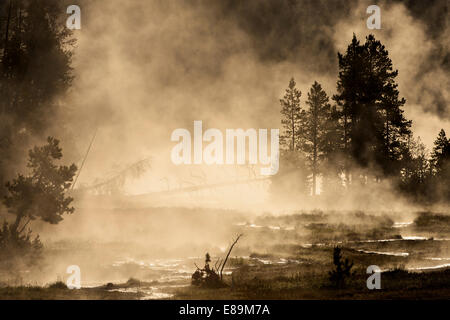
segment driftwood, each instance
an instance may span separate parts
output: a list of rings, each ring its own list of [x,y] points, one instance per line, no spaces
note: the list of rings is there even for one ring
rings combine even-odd
[[[209,253],[206,253],[205,260],[205,267],[203,268],[198,267],[198,265],[194,263],[197,269],[192,276],[191,284],[211,288],[218,288],[226,286],[223,281],[223,271],[227,261],[231,253],[233,248],[242,236],[240,233],[233,241],[226,255],[224,261],[219,257],[212,268],[209,264],[211,261]]]
[[[199,268],[197,264],[194,263],[197,269],[193,274],[191,279],[191,283],[198,286],[210,288],[219,288],[224,286],[217,272],[214,267],[212,268],[209,266],[210,258],[209,254],[207,252],[205,259],[205,264],[204,268]],[[216,264],[217,266],[217,261]]]
[[[219,273],[221,281],[223,278],[223,270],[230,255],[233,248],[242,236],[244,234],[239,234],[236,238],[231,245],[225,258],[223,262],[223,264],[219,265],[220,271]]]

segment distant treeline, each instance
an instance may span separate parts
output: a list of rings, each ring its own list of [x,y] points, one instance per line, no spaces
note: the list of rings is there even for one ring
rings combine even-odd
[[[430,156],[420,138],[414,138],[411,129],[412,122],[406,119],[403,113],[405,99],[399,96],[398,86],[395,80],[399,72],[394,69],[385,46],[371,34],[362,45],[355,35],[345,53],[338,53],[339,69],[337,84],[337,93],[330,98],[317,81],[313,83],[304,104],[301,103],[301,91],[297,89],[295,81],[291,79],[281,103],[283,133],[280,138],[282,151],[280,177],[274,177],[273,189],[280,189],[290,177],[296,179],[295,192],[315,195],[319,192],[323,195],[344,193],[349,190],[379,183],[386,179],[393,183],[395,189],[419,202],[433,202],[450,199],[450,142],[442,128],[437,138]],[[322,183],[318,187],[318,176]]]

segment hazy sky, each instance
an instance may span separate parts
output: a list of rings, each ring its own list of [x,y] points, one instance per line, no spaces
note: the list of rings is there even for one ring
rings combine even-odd
[[[82,29],[74,33],[78,40],[74,61],[75,81],[67,103],[76,111],[71,128],[81,152],[85,150],[96,126],[99,131],[81,180],[88,182],[90,177],[100,176],[116,163],[136,161],[148,156],[154,157],[155,166],[160,172],[159,178],[175,170],[170,163],[170,149],[175,145],[170,140],[170,133],[177,128],[192,128],[194,120],[203,120],[204,128],[275,128],[280,126],[279,101],[292,76],[296,79],[299,89],[303,92],[302,105],[313,81],[319,81],[330,96],[335,93],[337,76],[337,52],[345,50],[354,32],[361,41],[371,32],[386,45],[395,68],[399,70],[398,82],[401,96],[406,98],[405,114],[413,123],[413,130],[430,148],[441,127],[450,131],[449,87],[450,71],[448,1],[292,1],[260,0],[256,1],[224,0],[217,1],[117,0],[99,0],[94,1],[79,1],[82,14]],[[381,6],[381,30],[368,30],[366,26],[366,7],[372,3]]]

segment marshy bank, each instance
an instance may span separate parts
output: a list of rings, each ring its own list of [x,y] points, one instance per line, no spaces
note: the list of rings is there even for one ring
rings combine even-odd
[[[311,212],[287,214],[279,216],[267,215],[249,217],[233,212],[222,218],[223,212],[210,212],[204,210],[164,209],[132,210],[133,219],[140,219],[143,225],[121,224],[122,238],[120,242],[110,231],[111,241],[107,242],[53,238],[45,244],[47,267],[41,268],[41,277],[33,279],[33,274],[24,272],[21,278],[3,278],[0,290],[0,298],[11,299],[140,299],[236,299],[240,298],[301,299],[384,299],[408,298],[419,299],[449,298],[450,276],[448,265],[450,261],[450,225],[447,214],[416,213],[403,218],[395,214],[352,212]],[[224,256],[231,236],[240,233],[245,234],[234,249],[224,271],[225,288],[208,289],[191,286],[191,277],[198,265],[203,265],[205,251],[210,252],[212,261]],[[343,256],[354,263],[354,274],[343,289],[331,288],[328,272],[333,269],[333,250],[335,246],[341,246]],[[59,279],[65,281],[65,268],[70,264],[79,264],[82,274],[82,290],[71,290],[59,287],[51,288],[47,284]],[[383,271],[381,275],[381,290],[368,290],[366,284],[367,277],[366,268],[371,265],[377,265]],[[184,244],[170,239],[165,247],[144,239],[157,238],[159,233],[168,240],[173,234],[166,230],[186,235]],[[110,214],[112,221],[119,218]],[[113,225],[108,225],[109,229],[114,231]]]

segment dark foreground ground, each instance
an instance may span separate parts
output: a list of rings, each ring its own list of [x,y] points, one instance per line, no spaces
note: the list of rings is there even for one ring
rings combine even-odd
[[[0,299],[190,299],[411,299],[450,299],[450,219],[448,214],[418,213],[413,219],[403,220],[378,214],[374,215],[357,212],[347,213],[345,219],[332,213],[313,212],[281,216],[261,216],[245,222],[241,217],[227,221],[230,235],[243,232],[244,236],[233,252],[226,269],[224,280],[226,287],[218,289],[202,288],[190,285],[190,276],[195,269],[194,262],[201,266],[203,257],[199,256],[208,249],[211,254],[213,262],[224,253],[204,246],[206,250],[200,249],[195,260],[180,260],[160,261],[161,265],[153,265],[145,257],[120,263],[108,264],[104,255],[100,257],[103,261],[102,273],[106,278],[95,277],[103,284],[77,290],[68,290],[62,282],[45,286],[23,286],[0,283]],[[341,247],[343,256],[354,263],[351,276],[346,279],[344,288],[336,289],[329,278],[329,272],[335,267],[333,263],[333,249],[337,246]],[[369,290],[366,285],[368,276],[366,270],[369,265],[377,265],[381,270],[381,290]],[[92,264],[96,266],[100,265],[92,251],[89,256]],[[67,251],[66,247],[54,251],[53,258]],[[112,281],[103,279],[115,279],[131,277],[128,281]],[[102,245],[102,251],[113,251]],[[223,220],[218,220],[218,225],[224,225]],[[87,252],[84,246],[79,252]]]
[[[331,299],[361,300],[372,299],[450,299],[450,270],[418,273],[407,272],[398,270],[382,274],[382,290],[370,290],[365,286],[368,275],[362,274],[355,275],[343,289],[336,289],[328,286],[326,276],[320,273],[310,277],[300,275],[296,276],[287,276],[288,270],[265,270],[267,274],[277,273],[279,276],[264,278],[260,269],[259,278],[233,288],[225,288],[216,290],[210,289],[202,289],[190,286],[175,291],[176,298],[181,299],[223,299],[322,299],[326,300]]]
[[[382,273],[382,290],[369,290],[366,286],[366,275],[361,273],[354,276],[344,289],[337,289],[326,286],[327,280],[325,274],[319,273],[309,276],[303,275],[289,276],[289,272],[297,272],[289,267],[280,267],[272,266],[258,268],[251,271],[244,271],[251,280],[237,285],[216,289],[199,288],[194,286],[188,286],[165,291],[174,294],[169,299],[273,299],[329,299],[338,300],[343,299],[347,300],[386,299],[418,299],[422,300],[435,299],[450,299],[450,269],[436,271],[418,272],[410,272],[399,270]],[[44,287],[22,286],[23,287],[5,287],[0,289],[0,299],[5,300],[11,299],[18,300],[26,299],[39,300],[124,300],[145,299],[145,292],[133,292],[115,291],[111,288],[104,287],[76,289],[72,290],[58,286],[50,287]],[[128,284],[115,285],[123,288]],[[226,279],[229,284],[231,277]]]

